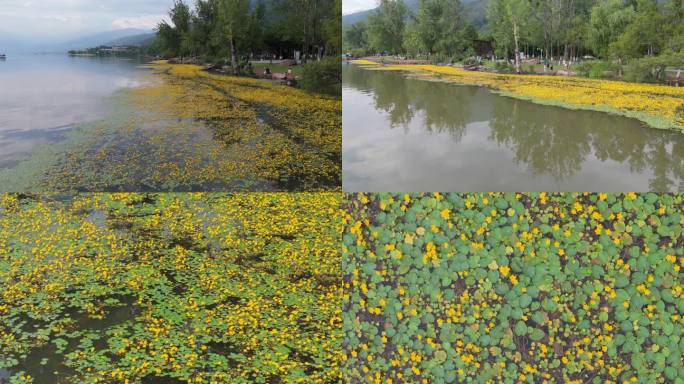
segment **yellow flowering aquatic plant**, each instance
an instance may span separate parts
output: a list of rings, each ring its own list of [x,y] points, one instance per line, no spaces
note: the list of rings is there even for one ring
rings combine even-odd
[[[389,383],[560,383],[564,382],[639,383],[678,382],[684,379],[682,344],[684,333],[684,293],[683,200],[680,194],[506,193],[459,194],[455,193],[367,194],[359,193],[346,195],[343,238],[345,374],[350,382]]]
[[[430,80],[450,82],[459,84],[485,86],[505,95],[528,100],[542,104],[548,104],[577,109],[589,109],[619,114],[639,119],[653,127],[684,131],[684,88],[662,85],[626,82],[575,77],[536,75],[524,75],[471,71],[449,66],[388,64],[382,65],[366,60],[359,60],[355,62],[371,70],[408,71],[415,77]]]
[[[0,195],[0,339],[0,361],[15,382],[147,383],[152,382],[224,383],[329,383],[341,381],[341,286],[339,244],[341,225],[339,210],[340,194],[330,193],[188,194],[84,194],[66,198],[59,196]]]
[[[69,134],[64,142],[46,147],[37,155],[9,170],[0,171],[0,190],[12,192],[27,191],[208,191],[213,190],[228,191],[290,191],[335,190],[341,188],[341,99],[317,95],[269,81],[212,74],[195,65],[170,65],[165,62],[158,62],[148,66],[151,72],[145,86],[120,92],[114,97],[112,114],[104,120],[83,125]]]

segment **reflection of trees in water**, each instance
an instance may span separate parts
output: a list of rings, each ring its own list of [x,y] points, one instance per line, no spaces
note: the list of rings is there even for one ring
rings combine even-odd
[[[556,108],[542,108],[530,103],[502,97],[492,97],[490,101],[493,105],[490,123],[490,139],[508,148],[514,152],[516,161],[527,164],[534,174],[550,174],[560,180],[571,176],[581,169],[584,158],[591,153],[591,145],[587,141],[578,139],[586,136],[588,128],[572,119],[568,120],[568,116],[564,114],[557,114]],[[562,126],[566,129],[557,129]]]
[[[662,131],[646,128],[636,120],[590,111],[572,110],[537,105],[530,102],[495,95],[478,88],[406,78],[404,74],[393,72],[368,71],[355,68],[345,68],[344,77],[345,84],[374,95],[375,108],[385,111],[389,114],[392,128],[400,125],[407,129],[411,121],[420,113],[423,118],[423,127],[427,132],[448,133],[456,141],[460,141],[466,132],[466,127],[472,122],[489,120],[491,130],[489,139],[513,151],[516,161],[527,165],[534,174],[548,174],[560,181],[571,177],[578,173],[589,156],[593,156],[602,161],[612,161],[629,164],[631,172],[642,173],[650,170],[654,176],[649,182],[649,189],[656,191],[679,190],[684,186],[684,134]]]
[[[408,129],[408,125],[415,116],[414,110],[411,106],[410,93],[406,81],[395,73],[390,73],[382,72],[377,75],[370,77],[370,83],[373,88],[376,109],[380,109],[388,113],[390,117],[390,123],[393,128],[399,125],[404,126]]]
[[[375,108],[389,113],[391,128],[402,126],[407,132],[411,122],[416,118],[417,112],[422,112],[423,121],[422,128],[429,133],[448,133],[456,141],[460,140],[465,132],[465,128],[469,122],[469,117],[472,113],[470,93],[477,92],[477,88],[471,88],[467,91],[461,92],[453,92],[453,85],[406,78],[403,73],[363,70],[352,68],[345,68],[344,79],[346,85],[350,85],[363,92],[373,92]]]
[[[344,85],[350,85],[359,90],[365,93],[372,93],[374,98],[375,108],[387,112],[390,116],[390,123],[392,128],[398,125],[405,126],[408,130],[408,125],[415,115],[410,104],[406,83],[404,78],[395,73],[358,69],[348,65],[343,68],[343,77]]]
[[[649,182],[649,189],[653,191],[665,191],[670,190],[681,191],[684,187],[684,139],[681,137],[677,137],[678,140],[673,140],[662,135],[658,137],[650,145],[652,149],[648,152],[653,164],[662,164],[662,166],[653,166],[654,177]]]
[[[646,128],[638,121],[597,112],[572,110],[549,107],[542,107],[528,102],[506,98],[495,97],[491,123],[491,138],[501,145],[513,150],[517,161],[527,164],[534,173],[547,173],[562,181],[580,171],[587,157],[592,154],[601,161],[610,160],[629,164],[631,172],[642,173],[649,170],[655,175],[649,182],[649,189],[657,191],[665,191],[679,188],[684,178],[684,137],[680,133],[660,131]]]
[[[466,132],[466,128],[469,123],[474,122],[472,118],[476,107],[473,102],[477,89],[473,87],[466,87],[455,93],[452,85],[421,80],[409,79],[407,84],[414,108],[423,112],[423,126],[430,133],[448,133],[456,141],[460,141]]]

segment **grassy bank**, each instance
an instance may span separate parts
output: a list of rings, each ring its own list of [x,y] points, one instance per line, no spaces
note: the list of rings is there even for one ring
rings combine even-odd
[[[0,195],[0,342],[0,381],[9,373],[12,383],[329,383],[340,381],[341,345],[341,277],[339,273],[340,193],[185,194],[82,194],[67,199],[57,196]]]
[[[563,77],[539,75],[522,75],[469,71],[454,67],[430,65],[383,65],[367,60],[358,60],[354,63],[365,65],[374,70],[385,70],[408,71],[419,77],[427,79],[488,87],[504,95],[532,101],[536,103],[559,106],[572,109],[589,109],[622,115],[638,119],[655,128],[670,129],[684,132],[684,88],[647,84],[592,79],[577,77]]]
[[[288,69],[293,71],[291,72],[297,76],[301,76],[303,72],[303,66],[299,65],[290,66],[279,64],[257,63],[253,63],[253,70],[257,73],[262,73],[267,67],[274,73],[287,73]]]

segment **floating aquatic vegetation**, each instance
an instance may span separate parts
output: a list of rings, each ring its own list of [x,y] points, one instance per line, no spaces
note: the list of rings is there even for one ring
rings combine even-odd
[[[112,100],[112,113],[107,119],[82,125],[62,143],[46,146],[32,158],[9,170],[0,171],[2,190],[11,192],[28,191],[66,192],[75,191],[183,191],[324,190],[339,189],[341,185],[341,99],[316,95],[267,81],[216,75],[202,71],[202,67],[187,65],[169,65],[162,62],[151,66],[154,72],[146,86],[119,92]]]
[[[347,195],[343,248],[343,270],[345,275],[344,324],[345,373],[352,382],[399,383],[505,382],[628,383],[681,382],[684,378],[684,317],[684,238],[682,234],[682,194],[553,194],[539,193],[437,194],[361,194]]]
[[[341,285],[339,245],[341,226],[338,193],[274,194],[189,194],[85,194],[66,198],[56,195],[0,195],[0,341],[0,383],[4,371],[16,382],[144,383],[148,382],[239,383],[331,383],[340,381],[341,345]]]
[[[530,100],[538,103],[556,105],[568,108],[589,109],[619,114],[638,119],[654,127],[672,129],[684,132],[684,88],[661,85],[592,79],[581,77],[573,77],[538,75],[524,75],[471,71],[449,66],[425,65],[382,65],[366,60],[357,60],[356,63],[373,70],[389,70],[410,71],[420,78],[464,84],[485,86],[509,96]]]

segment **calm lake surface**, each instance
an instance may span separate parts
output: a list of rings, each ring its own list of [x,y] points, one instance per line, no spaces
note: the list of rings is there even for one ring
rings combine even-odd
[[[139,86],[145,70],[137,68],[141,62],[114,58],[70,57],[65,54],[25,54],[15,55],[9,54],[7,60],[0,60],[0,169],[10,167],[29,156],[36,145],[59,141],[67,131],[76,124],[95,120],[104,116],[107,111],[106,99],[118,89]]]
[[[670,191],[684,190],[684,134],[650,128],[636,120],[599,112],[572,110],[540,105],[495,94],[483,88],[442,83],[409,78],[405,73],[366,70],[353,65],[343,65],[343,186],[346,191]]]

